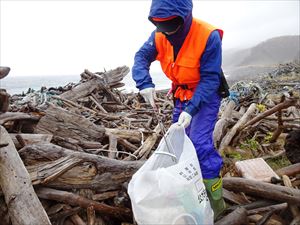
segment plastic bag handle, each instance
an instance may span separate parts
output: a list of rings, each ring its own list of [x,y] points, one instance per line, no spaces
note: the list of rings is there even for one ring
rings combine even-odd
[[[170,156],[174,158],[175,158],[175,159],[177,163],[177,157],[173,154],[167,152],[163,152],[159,151],[161,152],[155,152],[153,153],[158,154]]]

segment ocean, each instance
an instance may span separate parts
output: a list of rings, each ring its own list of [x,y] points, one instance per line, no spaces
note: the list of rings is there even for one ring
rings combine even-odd
[[[55,75],[51,76],[10,76],[10,73],[8,76],[0,80],[0,88],[5,89],[10,95],[26,93],[30,87],[36,91],[40,90],[40,88],[44,86],[48,88],[53,87],[65,86],[69,83],[78,83],[80,80],[80,75],[63,75],[59,76]],[[154,73],[156,74],[152,74],[153,81],[155,84],[157,90],[170,88],[170,81],[166,78],[164,74],[158,73]],[[120,89],[122,89],[127,92],[137,92],[137,89],[135,87],[135,83],[132,79],[130,73],[121,81],[126,85]]]

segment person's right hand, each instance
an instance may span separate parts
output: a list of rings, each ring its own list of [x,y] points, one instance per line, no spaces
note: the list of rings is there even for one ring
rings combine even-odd
[[[156,99],[156,95],[155,90],[153,87],[149,87],[151,88],[147,88],[140,90],[140,93],[144,99],[146,103],[150,103],[153,108],[156,108],[155,102],[154,100]]]

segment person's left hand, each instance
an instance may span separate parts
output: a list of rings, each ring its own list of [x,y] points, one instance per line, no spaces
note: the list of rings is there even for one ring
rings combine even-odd
[[[180,114],[178,121],[178,124],[179,126],[182,125],[185,127],[183,128],[187,128],[190,124],[192,117],[190,114],[184,111]]]

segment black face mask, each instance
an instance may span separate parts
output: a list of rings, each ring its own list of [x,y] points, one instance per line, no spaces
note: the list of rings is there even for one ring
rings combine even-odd
[[[176,30],[181,25],[182,25],[184,21],[183,20],[181,17],[175,17],[175,18],[170,20],[164,21],[160,21],[160,22],[151,20],[157,28],[157,32],[164,32],[162,33],[168,32],[172,32]]]

